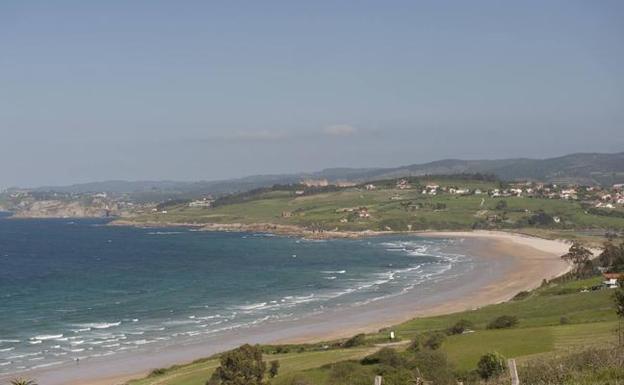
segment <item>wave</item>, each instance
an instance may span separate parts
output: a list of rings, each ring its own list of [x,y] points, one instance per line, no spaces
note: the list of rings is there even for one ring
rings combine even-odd
[[[11,351],[15,349],[14,347],[8,347],[10,348],[6,348],[0,349],[0,352],[6,352]]]
[[[146,234],[151,235],[170,235],[181,234],[184,232],[178,231],[152,231],[154,232],[149,232]]]
[[[335,271],[321,271],[321,273],[326,274],[345,274],[346,272],[346,270],[337,270]]]
[[[249,310],[254,310],[261,309],[267,306],[267,302],[259,302],[261,303],[257,303],[248,305],[241,305],[236,307],[237,309],[251,311]]]
[[[56,335],[38,335],[29,339],[32,341],[33,340],[45,341],[44,340],[58,339],[63,337],[63,334],[58,334]]]
[[[113,327],[119,326],[121,323],[121,321],[117,322],[112,322],[108,323],[106,322],[77,324],[76,326],[80,327],[80,329],[76,329],[76,330],[81,331],[89,331],[93,329],[107,329]],[[75,330],[71,330],[74,331],[75,333]]]

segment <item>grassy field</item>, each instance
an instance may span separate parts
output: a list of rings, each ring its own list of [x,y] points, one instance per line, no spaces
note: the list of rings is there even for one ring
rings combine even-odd
[[[445,230],[478,228],[513,229],[525,229],[529,231],[536,226],[529,223],[529,219],[540,211],[559,219],[559,223],[552,223],[538,228],[547,227],[557,232],[565,233],[565,229],[624,229],[624,218],[604,216],[589,213],[576,201],[521,197],[492,198],[485,194],[460,196],[444,193],[434,196],[424,194],[418,189],[401,190],[394,187],[388,187],[370,191],[359,188],[346,188],[335,191],[298,196],[292,191],[271,191],[259,193],[243,202],[222,205],[212,208],[191,208],[186,204],[172,205],[166,209],[167,213],[151,213],[135,217],[135,222],[190,223],[202,224],[211,223],[223,224],[234,223],[269,223],[301,226],[316,229],[350,231],[373,230],[382,231],[386,230],[399,231],[435,229]],[[450,186],[457,185],[486,190],[498,187],[495,182],[434,180],[421,182]],[[356,212],[360,207],[366,207],[370,217],[361,219]],[[500,205],[504,201],[505,208]]]
[[[599,277],[581,281],[573,281],[557,284],[550,284],[534,291],[524,299],[488,306],[470,311],[440,316],[415,319],[392,328],[403,345],[396,347],[403,350],[407,343],[418,334],[438,330],[444,330],[462,318],[474,322],[474,332],[449,336],[441,348],[458,370],[467,371],[474,369],[480,356],[491,351],[497,351],[509,358],[518,358],[518,362],[544,355],[569,352],[590,346],[604,346],[614,342],[617,323],[611,291],[607,290],[581,292],[585,288],[589,288],[599,282]],[[322,365],[347,360],[358,360],[378,349],[382,344],[387,343],[387,331],[367,336],[367,345],[356,348],[281,354],[265,354],[265,361],[280,360],[280,373],[271,383],[279,385],[292,383],[293,378],[300,377],[319,385],[327,383],[328,370]],[[207,360],[170,370],[164,374],[130,382],[131,385],[203,385],[218,364],[216,360]],[[520,320],[516,328],[492,330],[485,328],[489,321],[501,315],[514,315]]]

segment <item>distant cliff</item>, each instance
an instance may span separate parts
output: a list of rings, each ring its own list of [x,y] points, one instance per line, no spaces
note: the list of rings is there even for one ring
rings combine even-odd
[[[116,204],[105,202],[91,202],[88,204],[78,201],[43,200],[39,201],[27,202],[19,206],[12,210],[14,213],[13,217],[18,218],[88,218],[101,218],[113,216],[122,216],[122,212]]]

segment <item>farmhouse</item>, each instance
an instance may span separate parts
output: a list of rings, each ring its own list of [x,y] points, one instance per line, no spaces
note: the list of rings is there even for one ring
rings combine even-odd
[[[602,284],[608,288],[617,288],[618,286],[618,280],[624,278],[624,273],[603,273],[604,280]]]

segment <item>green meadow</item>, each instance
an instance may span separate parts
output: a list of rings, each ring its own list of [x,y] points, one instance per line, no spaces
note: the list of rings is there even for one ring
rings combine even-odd
[[[320,230],[355,231],[370,230],[383,231],[434,230],[455,230],[479,228],[496,229],[511,229],[518,231],[551,230],[553,237],[566,236],[566,231],[584,229],[624,229],[624,218],[592,214],[577,201],[556,199],[517,197],[493,198],[486,194],[474,195],[455,195],[444,193],[434,196],[421,193],[421,187],[402,190],[391,185],[381,186],[371,191],[361,188],[343,188],[333,191],[313,193],[299,196],[292,190],[279,190],[263,191],[239,201],[234,200],[213,208],[191,208],[185,203],[166,206],[166,213],[159,212],[140,215],[132,219],[136,222],[186,223],[201,224],[214,223],[218,224],[239,223],[243,224],[264,223],[291,225]],[[485,191],[498,187],[498,183],[481,181],[426,180],[420,184],[434,183],[440,185],[479,188]],[[531,217],[542,212],[557,219],[557,223],[531,223]],[[369,217],[359,217],[358,210],[366,207]]]

